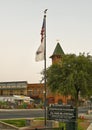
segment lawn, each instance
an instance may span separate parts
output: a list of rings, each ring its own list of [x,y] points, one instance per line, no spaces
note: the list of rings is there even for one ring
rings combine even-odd
[[[16,120],[18,119],[14,120],[1,120],[6,123],[11,124],[18,127],[24,127],[26,125],[26,121],[27,120],[23,119]],[[89,124],[90,123],[86,120],[83,120],[79,119],[78,122],[78,130],[86,130],[88,128]],[[61,126],[65,127],[65,123],[60,123],[60,127],[63,127]],[[39,120],[38,117],[37,120]]]
[[[1,120],[1,121],[6,123],[11,124],[17,127],[24,127],[26,124],[26,120],[24,119],[21,119],[17,120]]]

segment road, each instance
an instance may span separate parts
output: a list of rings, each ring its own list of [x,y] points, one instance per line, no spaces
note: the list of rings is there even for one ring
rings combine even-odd
[[[26,109],[24,110],[0,110],[0,119],[7,119],[20,118],[27,118],[40,117],[44,117],[44,110],[40,109],[27,109],[29,110]]]
[[[8,110],[0,109],[0,119],[7,119],[20,118],[27,118],[40,117],[44,117],[44,110],[42,109],[12,109]],[[82,108],[84,107],[80,108],[79,109],[78,111],[79,115],[84,114],[86,114],[88,110],[88,108]],[[89,115],[86,117],[89,118]],[[92,115],[91,118],[92,120]]]
[[[85,106],[87,107],[79,107],[78,109],[78,113],[87,113],[89,109],[90,110],[91,109],[92,111],[92,107]]]

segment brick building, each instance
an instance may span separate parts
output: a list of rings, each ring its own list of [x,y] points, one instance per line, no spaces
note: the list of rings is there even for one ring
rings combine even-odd
[[[24,95],[29,96],[34,99],[35,99],[35,100],[38,104],[40,101],[44,102],[44,84],[38,83],[37,85],[36,83],[32,84],[27,83],[27,81],[15,81],[17,82],[13,81],[15,82],[0,82],[0,96],[5,96],[20,95]],[[59,94],[54,94],[50,91],[48,87],[47,86],[46,95],[46,99],[47,103],[51,104],[52,103],[63,103],[61,102],[65,103],[67,102],[67,98],[69,101],[70,97],[66,98],[66,97]],[[62,60],[62,56],[64,55],[64,52],[59,43],[57,43],[56,47],[51,57],[50,57],[52,60],[52,64],[55,64]]]

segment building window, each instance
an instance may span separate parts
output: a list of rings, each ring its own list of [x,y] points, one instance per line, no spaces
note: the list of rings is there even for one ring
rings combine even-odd
[[[22,89],[20,92],[20,95],[24,95],[24,91]]]
[[[33,94],[36,95],[37,95],[37,89],[34,89]]]
[[[13,90],[10,90],[10,95],[13,95]]]

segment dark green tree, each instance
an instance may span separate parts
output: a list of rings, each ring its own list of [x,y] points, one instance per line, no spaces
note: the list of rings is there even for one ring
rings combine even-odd
[[[47,85],[51,90],[53,92],[57,92],[67,96],[67,95],[71,95],[75,101],[77,106],[78,106],[78,97],[79,93],[80,93],[82,97],[87,97],[91,95],[92,95],[92,56],[88,54],[86,56],[83,52],[83,54],[79,54],[78,56],[74,54],[68,54],[63,56],[63,61],[59,62],[60,63],[52,64],[49,68],[48,67],[46,71],[47,81]]]

